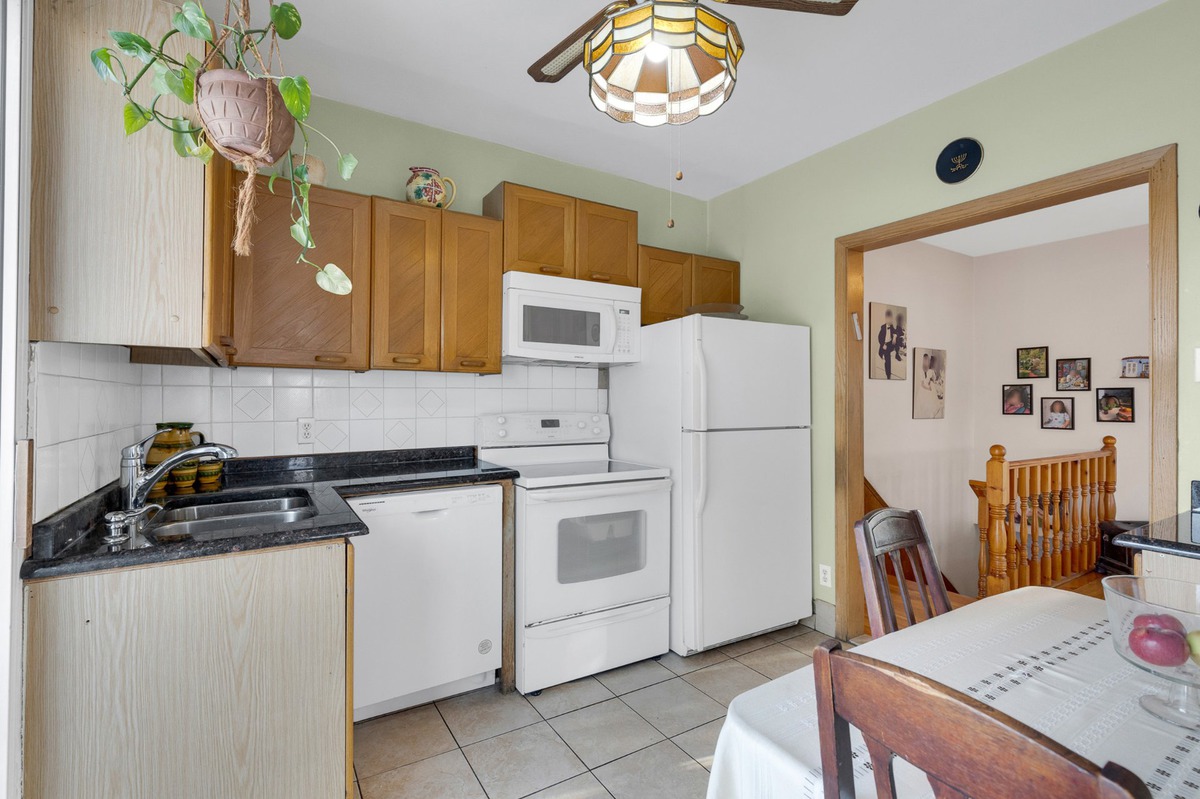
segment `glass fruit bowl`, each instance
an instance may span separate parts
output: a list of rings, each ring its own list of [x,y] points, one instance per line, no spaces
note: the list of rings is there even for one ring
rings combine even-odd
[[[1140,698],[1141,707],[1155,717],[1184,728],[1200,730],[1200,585],[1186,581],[1152,577],[1110,576],[1102,580],[1114,647],[1121,656],[1134,665],[1169,682],[1170,688],[1166,696],[1148,694]]]

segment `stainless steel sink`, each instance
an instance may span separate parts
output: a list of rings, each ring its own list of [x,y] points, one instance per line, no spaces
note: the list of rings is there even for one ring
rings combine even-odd
[[[145,531],[159,541],[169,541],[187,537],[196,540],[211,540],[251,534],[257,530],[311,518],[318,513],[308,492],[302,489],[275,489],[266,493],[244,493],[223,498],[215,497],[197,497],[171,500],[153,518]]]

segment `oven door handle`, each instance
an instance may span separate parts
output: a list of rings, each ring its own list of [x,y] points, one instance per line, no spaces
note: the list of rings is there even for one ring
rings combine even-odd
[[[621,497],[642,494],[669,491],[673,482],[668,478],[661,478],[652,480],[616,483],[599,486],[577,489],[570,488],[560,489],[527,490],[526,502],[531,504],[568,502],[595,499]]]

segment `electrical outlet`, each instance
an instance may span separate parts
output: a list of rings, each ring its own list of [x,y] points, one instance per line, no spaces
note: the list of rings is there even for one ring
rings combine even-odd
[[[821,564],[819,567],[819,582],[822,587],[832,587],[832,570],[829,565]]]
[[[313,443],[315,436],[315,419],[311,418],[299,418],[297,421],[297,443]]]

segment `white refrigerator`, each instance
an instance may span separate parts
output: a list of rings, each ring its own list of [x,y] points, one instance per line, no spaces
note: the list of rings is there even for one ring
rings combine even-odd
[[[609,410],[612,426],[611,453],[614,458],[669,466],[673,475],[671,534],[671,649],[682,656],[783,626],[812,615],[810,330],[806,327],[693,315],[641,328],[642,361],[609,370]]]

